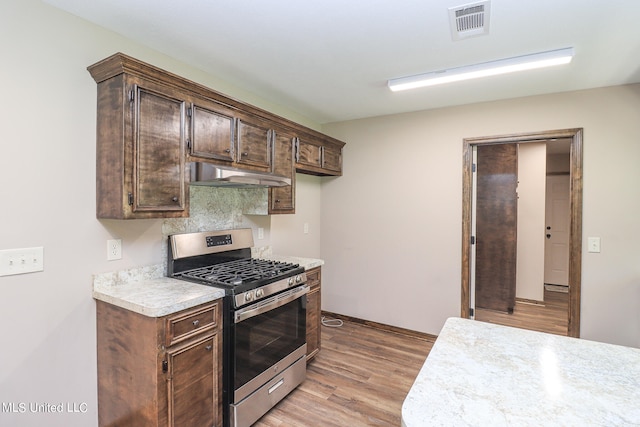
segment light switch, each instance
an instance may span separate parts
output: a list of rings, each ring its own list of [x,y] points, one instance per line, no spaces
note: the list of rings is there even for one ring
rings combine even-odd
[[[44,267],[43,257],[44,253],[43,247],[33,247],[29,248],[4,250],[0,250],[0,276],[4,276],[20,274],[43,271]]]
[[[600,253],[600,246],[601,242],[599,237],[588,237],[588,252],[593,253]]]

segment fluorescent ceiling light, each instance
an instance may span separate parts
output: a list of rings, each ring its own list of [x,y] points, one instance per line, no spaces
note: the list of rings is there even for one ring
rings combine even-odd
[[[570,63],[575,52],[572,47],[556,50],[510,58],[478,64],[432,72],[406,77],[388,80],[388,86],[393,91],[399,91],[471,79],[497,75],[520,71],[540,68]]]

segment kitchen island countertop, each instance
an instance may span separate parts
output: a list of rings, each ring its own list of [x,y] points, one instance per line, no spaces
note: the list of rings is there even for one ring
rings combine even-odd
[[[402,406],[402,427],[462,425],[471,426],[542,426],[579,426],[586,425],[605,426],[640,425],[640,349],[626,347],[496,325],[467,319],[450,318],[446,322]]]

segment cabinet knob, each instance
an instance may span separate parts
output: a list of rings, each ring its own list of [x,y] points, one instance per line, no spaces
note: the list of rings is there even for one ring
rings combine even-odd
[[[195,320],[191,323],[193,323],[193,325],[197,327],[199,324],[200,323],[199,320]]]
[[[208,351],[211,351],[212,349],[212,345],[208,345],[204,348]]]
[[[248,156],[248,152],[244,152],[243,151],[242,156]]]
[[[178,202],[178,198],[179,197],[175,196],[170,199],[174,202]]]
[[[223,150],[227,153],[231,153],[229,152],[232,150],[228,149]]]
[[[280,203],[280,199],[276,199],[275,202],[276,203]]]

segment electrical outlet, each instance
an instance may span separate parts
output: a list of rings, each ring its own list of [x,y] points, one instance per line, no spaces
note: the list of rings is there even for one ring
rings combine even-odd
[[[122,258],[122,244],[121,239],[111,239],[107,241],[107,260],[117,260]]]
[[[305,222],[303,226],[303,232],[304,234],[308,234],[309,232],[309,223]]]
[[[28,273],[42,271],[44,270],[44,263],[43,259],[44,249],[43,247],[33,247],[31,248],[0,250],[0,276],[4,276]]]
[[[258,229],[258,239],[264,239],[264,228],[260,227]]]

